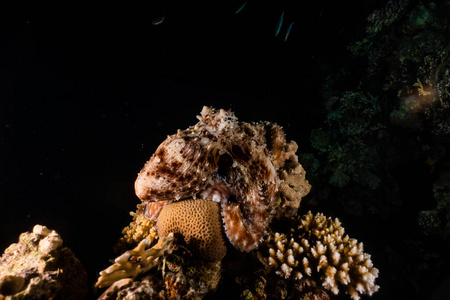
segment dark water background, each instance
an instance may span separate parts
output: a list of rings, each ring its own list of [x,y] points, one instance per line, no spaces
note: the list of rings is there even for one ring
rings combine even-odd
[[[367,16],[373,9],[385,5],[384,1],[328,1],[301,2],[301,7],[294,6],[294,1],[273,1],[263,5],[250,2],[240,15],[233,13],[242,2],[236,1],[182,2],[153,3],[150,7],[133,3],[110,3],[103,7],[74,3],[42,4],[1,10],[0,26],[0,251],[17,240],[20,233],[31,230],[35,224],[45,225],[61,234],[65,245],[71,248],[84,265],[93,284],[99,271],[105,268],[113,256],[112,247],[132,218],[128,214],[139,203],[133,188],[135,177],[145,162],[167,135],[194,124],[203,104],[234,110],[239,119],[245,121],[269,120],[283,126],[288,138],[297,141],[301,152],[310,152],[309,132],[323,123],[323,99],[320,93],[324,78],[348,59],[346,45],[363,35]],[[392,290],[404,288],[390,286],[382,277],[389,270],[380,254],[403,233],[385,234],[391,230],[387,224],[355,221],[341,216],[348,233],[364,243],[381,275],[377,283],[382,287],[373,299],[388,299]],[[273,35],[282,10],[286,12],[284,26],[295,21],[290,37],[284,42],[284,30],[277,38]],[[151,24],[152,20],[165,14],[165,21],[157,27]],[[422,190],[420,184],[412,197]],[[430,297],[435,287],[430,287]]]

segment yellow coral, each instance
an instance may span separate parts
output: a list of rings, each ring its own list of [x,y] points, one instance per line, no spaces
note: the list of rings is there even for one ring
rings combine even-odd
[[[225,256],[226,252],[223,229],[220,213],[220,205],[213,201],[201,199],[191,199],[173,203],[164,207],[159,216],[157,223],[158,232],[160,236],[164,236],[172,232],[177,235],[188,245],[189,249],[197,254],[197,256],[210,261],[219,261]]]
[[[109,286],[115,282],[125,278],[134,278],[138,275],[146,272],[153,267],[158,264],[161,257],[165,257],[173,251],[171,244],[173,240],[173,234],[169,234],[169,235],[160,239],[156,245],[149,249],[145,249],[149,246],[150,241],[146,239],[143,239],[134,250],[127,251],[123,254],[115,259],[115,263],[106,269],[100,272],[100,276],[95,286],[100,288]]]
[[[314,215],[310,211],[304,217],[297,217],[295,225],[288,234],[282,233],[275,233],[266,240],[267,252],[264,260],[277,274],[286,278],[300,279],[305,278],[319,278],[323,287],[334,294],[338,294],[340,287],[354,299],[360,299],[359,294],[367,294],[371,295],[379,289],[374,280],[378,277],[378,269],[374,268],[369,254],[364,253],[363,244],[345,234],[345,230],[338,219],[333,220],[321,214]]]
[[[417,78],[417,82],[413,85],[416,86],[418,89],[419,95],[423,96],[427,96],[433,94],[433,92],[431,91],[425,90],[422,83],[421,82],[419,78]]]
[[[143,209],[145,206],[145,204],[139,204],[136,212],[130,212],[130,214],[133,218],[133,220],[128,226],[123,229],[122,233],[124,236],[120,239],[124,242],[129,245],[137,244],[144,239],[149,239],[151,243],[155,238],[159,237],[158,236],[157,231],[155,227],[155,221],[146,218],[143,213]]]

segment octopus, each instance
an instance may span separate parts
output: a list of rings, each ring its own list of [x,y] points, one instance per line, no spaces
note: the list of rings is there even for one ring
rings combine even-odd
[[[218,110],[204,106],[196,124],[167,137],[159,146],[138,175],[135,184],[136,195],[146,204],[145,217],[156,220],[163,207],[175,201],[200,198],[214,201],[220,204],[225,232],[232,245],[239,250],[247,252],[257,248],[262,240],[266,229],[274,215],[279,197],[279,188],[280,180],[277,173],[287,154],[285,149],[286,143],[284,132],[279,125],[269,122],[247,123],[238,121],[233,112],[222,109]]]

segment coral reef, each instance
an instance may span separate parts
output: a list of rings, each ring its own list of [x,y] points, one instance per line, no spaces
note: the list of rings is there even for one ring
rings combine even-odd
[[[285,160],[287,146],[283,131],[280,126],[269,122],[253,123],[238,122],[233,112],[204,107],[197,124],[168,137],[159,147],[138,175],[135,184],[136,195],[144,202],[149,202],[146,213],[149,218],[156,219],[162,208],[170,202],[188,198],[201,198],[220,202],[226,234],[233,245],[240,250],[249,251],[257,248],[263,238],[264,232],[271,220],[278,201],[279,178],[276,170]]]
[[[354,299],[360,299],[359,293],[372,295],[380,287],[375,284],[375,280],[378,276],[378,269],[374,268],[369,254],[364,252],[362,243],[358,243],[356,239],[352,239],[348,235],[344,235],[345,231],[338,219],[327,218],[322,214],[314,215],[310,212],[301,217],[297,216],[294,225],[289,233],[277,233],[269,236],[265,245],[266,251],[262,251],[263,261],[280,276],[297,280],[307,279],[322,283],[323,288],[330,291],[336,295],[342,289]]]
[[[109,287],[99,299],[120,299],[151,298],[170,299],[189,298],[200,299],[217,288],[224,272],[234,268],[242,268],[241,261],[250,268],[243,270],[247,277],[238,274],[236,279],[242,290],[241,297],[248,299],[256,297],[262,299],[329,299],[328,290],[335,294],[342,288],[356,300],[363,293],[371,294],[379,288],[373,283],[379,272],[372,265],[369,255],[363,252],[362,244],[344,235],[344,230],[338,221],[309,213],[302,218],[296,215],[302,199],[312,189],[296,154],[298,147],[293,140],[287,144],[280,126],[270,123],[239,123],[232,112],[204,107],[198,124],[169,137],[158,148],[139,174],[135,185],[136,193],[143,201],[133,215],[133,221],[125,229],[116,249],[125,253],[116,258],[115,263],[100,273],[96,287]],[[233,263],[221,264],[227,253],[228,239],[238,251],[230,247]],[[284,228],[296,219],[295,227],[288,233],[274,233],[276,228]],[[149,245],[157,239],[157,244],[148,250]],[[259,246],[258,252],[247,253]],[[264,232],[267,237],[260,246]]]
[[[157,222],[158,234],[163,237],[171,233],[178,237],[177,244],[186,244],[189,250],[197,257],[210,261],[220,261],[226,255],[226,249],[223,230],[220,213],[220,205],[213,201],[201,199],[191,199],[173,203],[164,207],[160,214]]]
[[[363,252],[362,244],[344,234],[344,230],[337,219],[326,218],[321,214],[314,216],[310,212],[304,216],[294,216],[294,227],[287,233],[275,233],[270,230],[259,250],[251,254],[241,253],[252,268],[244,270],[235,279],[241,287],[241,299],[296,299],[329,299],[328,291],[336,294],[341,289],[356,299],[363,293],[371,294],[379,288],[373,283],[379,271],[371,265],[370,255]],[[218,228],[223,229],[220,223],[218,204],[209,200],[197,199],[171,203],[163,208],[158,222],[163,221],[167,231],[174,229],[177,233],[174,242],[179,246],[173,248],[173,252],[164,254],[154,268],[131,279],[122,277],[123,273],[116,278],[108,278],[108,285],[115,281],[103,294],[99,299],[134,299],[138,298],[163,299],[188,298],[201,299],[218,287],[222,272],[228,272],[229,266],[223,266],[221,260],[224,253],[217,257],[215,243],[207,244],[212,241],[211,236],[202,234],[198,235],[202,240],[198,243],[188,243],[188,239],[194,239],[196,231],[213,232]],[[134,236],[132,228],[138,231],[136,224],[130,224],[124,232]],[[141,261],[136,255],[124,262],[129,266],[136,261]],[[201,216],[215,216],[213,221],[201,222]],[[205,209],[215,205],[215,213],[205,212]],[[286,225],[288,218],[281,218],[276,223]],[[233,268],[242,263],[233,259]],[[224,240],[222,231],[218,238],[223,244]],[[118,270],[123,263],[119,261],[115,265]],[[186,233],[178,227],[179,221]],[[211,255],[217,259],[212,262]],[[185,227],[190,223],[191,229]]]
[[[135,249],[127,251],[116,259],[115,264],[102,272],[97,284],[98,288],[112,285],[101,295],[100,299],[127,299],[127,297],[136,297],[143,296],[153,298],[171,298],[175,296],[187,296],[199,299],[217,287],[221,277],[221,260],[226,253],[225,240],[218,203],[202,199],[192,199],[169,204],[162,209],[158,222],[158,231],[154,221],[145,218],[142,204],[138,206],[136,213],[132,213],[133,221],[123,231],[123,235],[115,249],[122,253],[122,249],[133,247],[139,238],[143,238]],[[159,233],[159,245],[169,236],[174,238],[165,252],[160,250],[158,244],[148,250],[144,249],[149,245],[148,239],[158,239]],[[155,255],[148,257],[156,252],[160,256],[157,260]]]
[[[87,295],[88,288],[87,283],[87,275],[81,264],[70,249],[62,246],[63,242],[59,234],[41,225],[35,225],[32,232],[25,232],[20,235],[19,242],[11,245],[5,250],[0,260],[0,299],[44,299],[84,299]]]

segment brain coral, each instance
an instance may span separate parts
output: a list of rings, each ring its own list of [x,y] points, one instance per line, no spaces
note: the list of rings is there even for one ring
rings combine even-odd
[[[360,298],[358,293],[371,295],[378,290],[379,286],[375,285],[375,280],[378,276],[378,269],[374,268],[369,254],[363,252],[363,244],[345,234],[345,230],[338,219],[333,220],[321,214],[314,215],[310,212],[302,217],[298,217],[289,234],[276,233],[268,238],[264,262],[268,264],[280,276],[297,280],[304,278],[312,279],[322,283],[322,287],[338,295],[340,287],[355,300]]]
[[[168,204],[162,209],[157,222],[158,234],[161,236],[165,236],[172,232],[178,237],[183,239],[185,243],[189,246],[189,250],[193,251],[202,258],[212,261],[219,261],[225,256],[226,252],[224,237],[223,227],[220,214],[220,204],[209,200],[201,199],[192,199]]]

